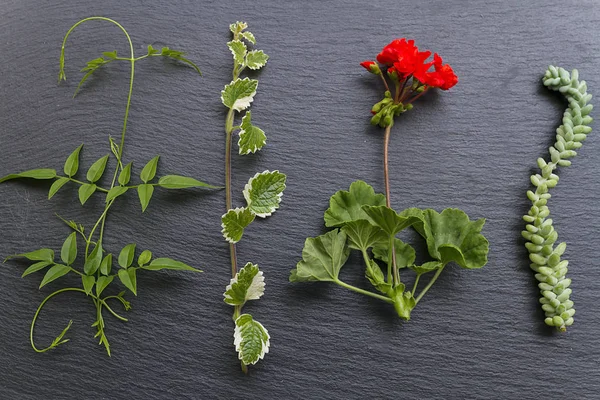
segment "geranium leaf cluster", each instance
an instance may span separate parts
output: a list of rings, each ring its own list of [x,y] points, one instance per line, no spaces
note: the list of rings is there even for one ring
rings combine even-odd
[[[526,240],[525,245],[529,253],[530,267],[535,273],[541,295],[540,302],[545,313],[545,323],[562,331],[573,324],[575,311],[573,302],[570,298],[571,292],[571,280],[566,277],[568,261],[561,258],[567,247],[565,242],[556,245],[558,234],[553,225],[553,220],[549,217],[550,213],[547,203],[551,196],[549,190],[558,184],[559,178],[554,171],[559,167],[567,167],[571,165],[570,159],[577,155],[577,151],[593,128],[589,126],[593,120],[590,114],[593,107],[590,103],[592,95],[587,93],[587,85],[585,81],[580,81],[578,72],[575,68],[570,74],[566,69],[549,66],[543,78],[543,84],[550,89],[559,92],[565,96],[568,106],[563,115],[562,124],[556,130],[556,142],[549,149],[549,159],[538,158],[537,162],[540,172],[531,176],[531,182],[536,189],[527,191],[527,196],[533,205],[523,219],[527,223],[522,235]]]

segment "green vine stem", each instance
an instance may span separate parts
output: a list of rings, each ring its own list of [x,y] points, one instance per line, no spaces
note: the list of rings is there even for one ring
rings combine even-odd
[[[575,311],[573,302],[570,298],[571,292],[571,280],[566,277],[568,261],[560,259],[567,247],[564,242],[554,247],[559,235],[554,228],[547,203],[551,196],[549,190],[557,185],[559,178],[554,172],[558,166],[567,167],[571,165],[570,159],[577,154],[575,149],[579,149],[592,129],[589,125],[593,120],[589,114],[594,106],[589,103],[593,95],[587,93],[586,81],[579,81],[578,71],[574,69],[570,74],[566,69],[549,66],[543,78],[543,84],[552,90],[557,91],[565,96],[569,104],[563,115],[562,125],[557,128],[555,144],[549,148],[550,161],[538,157],[537,164],[541,171],[531,176],[531,181],[536,191],[528,191],[527,196],[532,203],[530,210],[523,218],[527,223],[526,230],[521,233],[526,240],[525,245],[529,253],[530,267],[535,273],[541,295],[540,302],[545,313],[545,323],[562,331],[573,324]]]

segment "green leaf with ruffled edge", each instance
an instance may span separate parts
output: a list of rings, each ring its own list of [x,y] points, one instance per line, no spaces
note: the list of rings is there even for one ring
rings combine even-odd
[[[270,337],[267,331],[261,323],[253,319],[250,314],[243,314],[238,317],[235,322],[234,339],[234,345],[238,354],[239,359],[246,365],[255,364],[267,354],[270,346]]]
[[[302,253],[303,258],[291,272],[289,282],[316,281],[337,281],[340,270],[347,260],[350,253],[350,249],[346,244],[347,237],[345,233],[336,229],[314,238],[307,238]]]
[[[265,66],[269,58],[269,56],[261,50],[253,50],[246,54],[245,64],[249,69],[256,70],[260,69]]]
[[[255,219],[255,215],[247,208],[236,208],[230,210],[222,216],[222,234],[227,241],[231,243],[236,243],[242,238],[245,228]]]
[[[239,139],[238,144],[239,150],[239,154],[247,154],[254,153],[262,148],[266,143],[266,136],[263,130],[251,124],[251,113],[249,110],[242,119],[241,126],[241,130],[239,134]]]
[[[257,300],[264,294],[265,286],[263,272],[259,270],[259,266],[248,262],[242,269],[238,271],[234,278],[231,279],[230,283],[226,288],[224,295],[224,302],[231,305],[244,305],[249,300]]]
[[[253,44],[256,44],[256,39],[253,33],[246,31],[247,32],[242,32],[240,35],[242,38]]]
[[[413,247],[409,244],[405,243],[399,239],[395,238],[394,243],[394,248],[396,255],[396,263],[398,268],[404,268],[413,265],[416,257],[416,253]],[[388,262],[388,241],[384,241],[386,242],[381,242],[373,248],[373,254],[375,258],[387,264]]]
[[[351,249],[355,249],[365,251],[369,248],[383,243],[387,243],[388,239],[388,235],[379,228],[373,225],[369,221],[363,220],[347,222],[341,229],[348,237],[348,244]]]
[[[238,33],[246,29],[247,29],[248,26],[246,22],[237,21],[229,26],[231,32],[234,34]]]
[[[375,194],[374,189],[369,185],[363,181],[357,180],[350,185],[349,191],[339,191],[330,198],[330,206],[326,211],[324,215],[325,225],[329,227],[343,226],[347,222],[359,220],[364,220],[368,219],[367,215],[362,209],[362,205],[367,205],[378,206],[387,204],[386,203],[384,194]]]
[[[284,189],[286,188],[286,175],[276,170],[271,172],[266,170],[261,173],[255,174],[248,182],[245,186],[243,193],[247,203],[247,208],[255,215],[262,218],[269,216],[279,208]]]
[[[234,40],[227,43],[227,45],[231,52],[233,56],[235,62],[239,65],[244,65],[247,52],[247,47],[242,41],[238,40]]]
[[[379,291],[384,294],[388,294],[388,293],[392,287],[392,285],[386,282],[384,275],[381,269],[377,263],[373,260],[369,260],[369,263],[366,268],[365,272],[365,276],[375,288]]]
[[[414,271],[417,275],[421,275],[427,273],[432,272],[442,267],[443,265],[441,262],[437,261],[430,261],[418,266],[416,265],[411,265],[407,267]]]
[[[252,102],[257,90],[258,80],[248,79],[250,78],[238,79],[225,86],[224,90],[221,91],[221,98],[222,102],[226,107],[238,111],[242,111],[248,108]]]
[[[371,206],[367,205],[362,207],[363,212],[367,215],[368,219],[375,225],[379,227],[390,236],[394,236],[399,232],[409,226],[421,221],[420,219],[415,216],[411,216],[407,217],[401,216],[392,209],[385,206]]]

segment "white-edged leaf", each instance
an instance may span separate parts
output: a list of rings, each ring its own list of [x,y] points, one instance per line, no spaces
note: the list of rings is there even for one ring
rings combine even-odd
[[[256,39],[253,33],[246,31],[247,32],[242,32],[240,35],[242,38],[253,44],[256,44]]]
[[[248,262],[242,269],[238,271],[234,278],[231,279],[229,284],[226,288],[224,295],[224,300],[227,304],[234,305],[242,305],[249,300],[257,300],[264,294],[265,286],[263,272],[259,270],[258,265]]]
[[[269,56],[261,50],[254,50],[247,53],[245,62],[247,67],[253,70],[257,70],[265,66],[269,58]]]
[[[238,144],[239,150],[239,154],[245,154],[254,153],[262,148],[266,143],[266,136],[264,131],[251,123],[251,113],[249,110],[242,119],[241,126],[241,130],[239,134],[239,139]]]
[[[272,171],[265,170],[264,172],[255,174],[248,182],[245,186],[243,193],[248,205],[248,209],[257,216],[263,218],[269,216],[278,209],[286,184],[286,175],[276,170]]]
[[[270,337],[267,331],[261,323],[253,319],[250,314],[242,314],[235,321],[236,326],[234,332],[234,345],[238,354],[238,358],[246,365],[256,364],[261,359],[268,353],[270,344]]]
[[[227,43],[227,44],[233,56],[235,62],[240,65],[244,65],[245,58],[247,51],[247,47],[242,41],[238,40],[233,40]]]
[[[227,241],[231,243],[236,243],[242,238],[245,228],[255,219],[255,215],[247,208],[236,208],[230,210],[222,216],[222,234]]]
[[[253,100],[259,81],[247,78],[241,79],[238,78],[227,85],[225,87],[221,92],[221,99],[224,105],[229,108],[238,111],[242,111],[248,108]]]
[[[238,21],[233,24],[230,24],[230,30],[233,34],[238,33],[246,29],[248,25],[247,24],[246,22],[245,22]]]

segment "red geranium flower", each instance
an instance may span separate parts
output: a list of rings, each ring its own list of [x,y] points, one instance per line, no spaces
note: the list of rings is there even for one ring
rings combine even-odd
[[[447,90],[449,89],[458,83],[458,78],[449,64],[443,64],[442,58],[435,52],[433,64],[435,71],[431,72],[426,72],[418,77],[414,74],[417,79],[428,86],[437,87],[443,90]]]
[[[428,69],[433,63],[424,64],[425,60],[431,55],[430,51],[421,52],[414,44],[414,40],[407,40],[403,38],[401,39],[397,39],[386,45],[376,59],[381,63],[393,67],[401,79],[406,77],[423,68]]]

